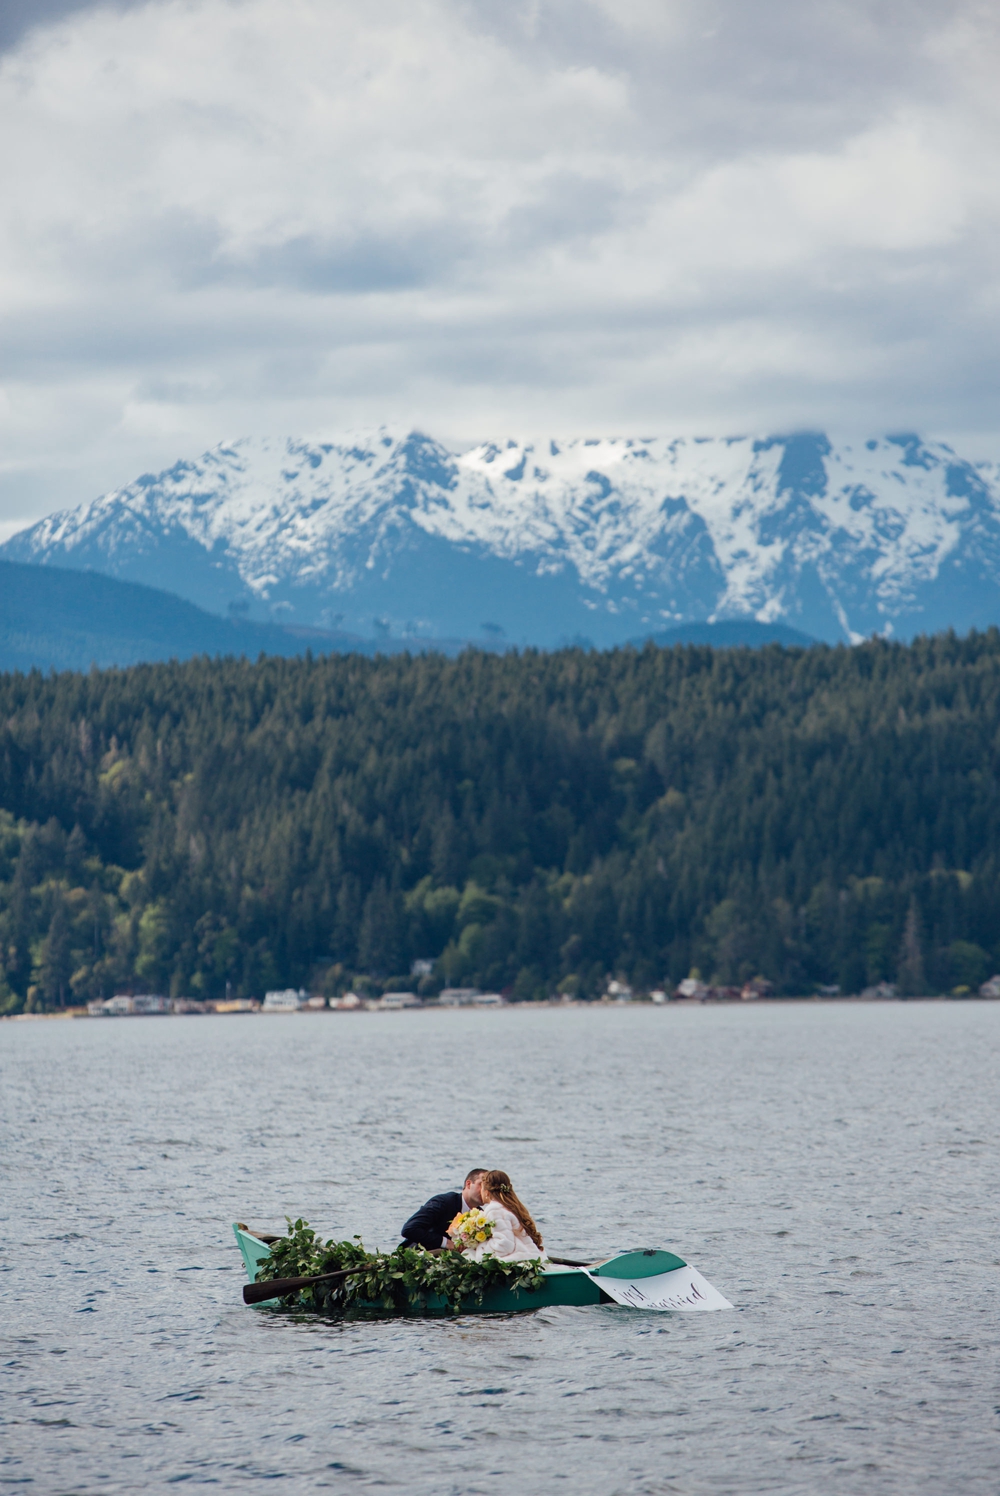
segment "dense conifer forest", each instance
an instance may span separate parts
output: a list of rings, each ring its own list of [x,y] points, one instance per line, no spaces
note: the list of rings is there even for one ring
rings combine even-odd
[[[425,992],[446,983],[498,988],[526,1001],[562,991],[597,997],[614,975],[646,988],[698,972],[721,984],[763,975],[788,995],[835,983],[848,993],[887,978],[907,994],[971,989],[1000,966],[1000,634],[806,650],[689,648],[494,654],[197,661],[80,674],[0,676],[0,1011],[59,1006],[125,988],[207,998],[293,984],[332,994],[367,976],[371,988],[406,987],[414,958],[434,958]]]

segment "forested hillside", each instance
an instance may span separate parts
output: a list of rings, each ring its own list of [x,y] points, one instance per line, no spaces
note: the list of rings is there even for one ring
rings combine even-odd
[[[848,992],[885,977],[912,993],[974,986],[1000,964],[1000,634],[805,650],[670,649],[407,657],[194,661],[78,675],[0,676],[0,1006],[57,1005],[129,985],[181,995],[257,994],[277,983],[335,991],[365,973],[378,985],[406,975],[414,957],[437,958],[433,980],[505,988],[528,1000],[560,989],[596,996],[612,973],[646,986],[699,971],[726,983],[762,973],[788,994],[835,982]]]

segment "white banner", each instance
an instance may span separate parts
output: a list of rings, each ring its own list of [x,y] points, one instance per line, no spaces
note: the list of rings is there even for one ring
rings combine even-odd
[[[629,1280],[588,1273],[594,1283],[618,1303],[641,1309],[661,1311],[696,1311],[732,1309],[733,1305],[695,1269],[688,1265],[672,1271],[645,1278]]]

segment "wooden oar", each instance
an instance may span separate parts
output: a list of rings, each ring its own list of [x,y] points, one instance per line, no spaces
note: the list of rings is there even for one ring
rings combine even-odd
[[[276,1279],[248,1284],[243,1287],[243,1299],[246,1304],[255,1304],[282,1297],[318,1283],[342,1279],[354,1273],[367,1271],[365,1267],[341,1270],[321,1275]]]

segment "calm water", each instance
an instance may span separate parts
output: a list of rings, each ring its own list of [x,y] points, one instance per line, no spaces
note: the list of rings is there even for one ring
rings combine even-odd
[[[190,1486],[298,1491],[694,1493],[820,1492],[995,1493],[1000,1476],[996,1110],[1000,1003],[862,1006],[840,1005],[115,1020],[0,1024],[0,1184],[4,1216],[0,1274],[0,1488],[50,1493],[128,1493]],[[650,1243],[673,1247],[736,1304],[735,1313],[654,1316],[607,1305],[500,1318],[341,1324],[243,1306],[232,1219],[273,1227],[300,1213],[327,1232],[388,1246],[411,1207],[478,1164],[509,1169],[556,1253],[570,1256]]]

